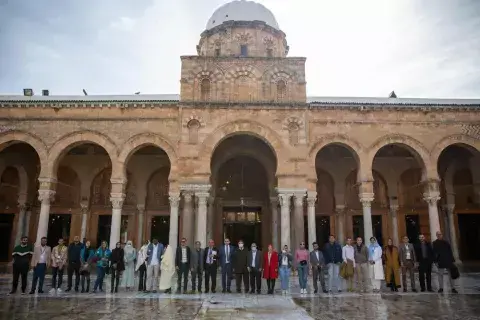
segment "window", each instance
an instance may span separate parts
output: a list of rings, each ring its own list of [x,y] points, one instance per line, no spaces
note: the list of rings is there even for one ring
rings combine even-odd
[[[267,57],[273,57],[273,49],[269,48],[267,50]]]
[[[219,57],[221,53],[221,52],[220,48],[216,48],[215,51],[215,57]]]
[[[279,80],[277,83],[277,100],[284,100],[286,97],[287,89],[286,82],[283,80]]]
[[[240,48],[240,55],[246,57],[248,54],[248,49],[247,45],[241,45]]]
[[[198,140],[198,133],[200,126],[199,120],[193,119],[189,121],[187,125],[189,136],[189,144],[197,144]]]
[[[201,93],[201,100],[205,101],[210,99],[210,80],[206,78],[203,78],[200,85],[201,87],[200,89]]]

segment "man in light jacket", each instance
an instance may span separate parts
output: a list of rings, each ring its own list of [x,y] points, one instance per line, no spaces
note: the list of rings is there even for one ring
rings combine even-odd
[[[46,271],[50,264],[51,254],[51,248],[45,244],[47,244],[47,238],[42,236],[40,245],[34,248],[33,256],[31,260],[31,266],[33,269],[33,276],[32,285],[31,289],[30,294],[34,294],[37,286],[37,280],[38,282],[38,292],[39,294],[43,293],[43,285]]]
[[[147,251],[147,287],[145,290],[147,293],[153,290],[154,294],[158,291],[156,289],[158,286],[158,282],[160,274],[160,270],[161,258],[163,255],[164,248],[163,244],[159,243],[157,239],[153,239],[149,245]]]
[[[415,251],[413,244],[409,243],[409,239],[406,235],[403,238],[403,244],[399,245],[399,258],[401,266],[403,291],[407,293],[407,286],[406,275],[408,270],[410,279],[412,291],[417,292],[415,285],[415,279],[414,272],[417,261]]]
[[[64,268],[67,262],[67,246],[64,245],[64,239],[60,238],[58,241],[58,245],[53,248],[51,256],[52,276],[52,288],[49,293],[62,292],[60,288],[62,284],[63,280],[63,276]]]

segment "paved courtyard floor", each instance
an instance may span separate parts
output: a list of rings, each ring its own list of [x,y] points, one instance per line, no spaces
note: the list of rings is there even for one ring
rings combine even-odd
[[[336,293],[332,294],[299,294],[298,279],[292,278],[291,294],[283,297],[279,289],[274,295],[226,294],[217,293],[213,294],[148,294],[122,291],[116,294],[104,293],[74,293],[21,295],[17,293],[11,296],[7,295],[11,285],[10,276],[0,276],[0,320],[78,320],[147,319],[283,319],[295,320],[308,319],[359,319],[400,319],[404,320],[423,319],[460,319],[464,320],[480,319],[480,273],[462,274],[459,294],[450,294],[447,287],[445,294],[431,293],[392,293],[384,288],[381,294]],[[44,290],[48,293],[50,280],[48,277]],[[433,278],[434,288],[438,282]]]

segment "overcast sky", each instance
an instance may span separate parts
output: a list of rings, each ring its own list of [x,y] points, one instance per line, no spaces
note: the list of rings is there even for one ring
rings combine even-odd
[[[480,0],[257,0],[273,12],[281,29],[286,33],[291,56],[307,56],[306,72],[308,96],[386,96],[394,89],[399,97],[480,98]],[[51,94],[82,94],[83,87],[91,94],[132,94],[138,91],[145,93],[179,93],[180,55],[195,55],[199,37],[214,10],[228,0],[82,0],[76,1],[54,0],[0,0],[0,94],[22,94],[22,88],[32,88],[38,93],[44,88],[50,89]]]

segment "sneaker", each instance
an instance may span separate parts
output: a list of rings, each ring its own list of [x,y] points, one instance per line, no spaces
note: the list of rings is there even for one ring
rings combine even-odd
[[[58,289],[56,289],[57,294],[58,293],[62,293],[62,291],[59,287]]]
[[[56,291],[53,287],[50,291],[49,289],[49,293],[51,294],[55,294]]]
[[[451,291],[452,293],[457,294],[458,292],[454,287]]]

